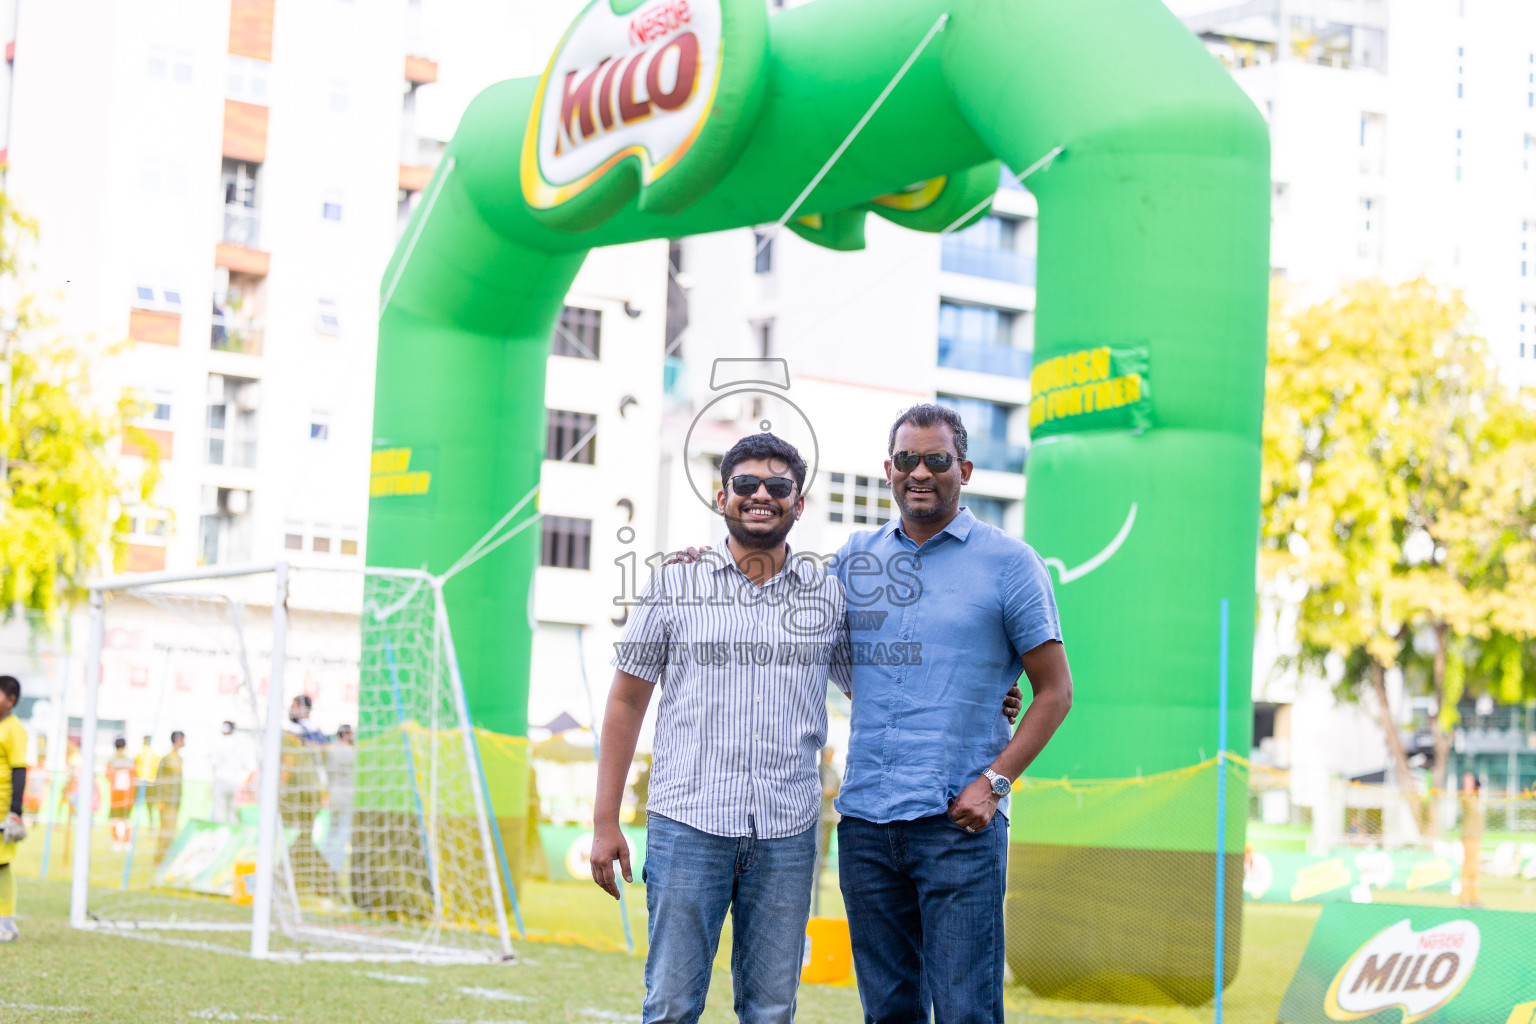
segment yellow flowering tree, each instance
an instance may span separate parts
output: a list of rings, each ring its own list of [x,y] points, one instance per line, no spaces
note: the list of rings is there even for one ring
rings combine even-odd
[[[1435,751],[1434,787],[1443,791],[1457,700],[1471,687],[1512,702],[1536,693],[1536,673],[1529,672],[1536,635],[1536,404],[1500,383],[1482,340],[1467,329],[1468,311],[1459,297],[1421,280],[1395,286],[1365,281],[1328,301],[1294,308],[1277,301],[1272,314],[1265,418],[1261,574],[1280,591],[1298,595],[1297,659],[1316,671],[1331,654],[1343,659],[1345,694],[1373,693],[1398,779],[1410,778],[1407,754],[1387,705],[1386,673],[1394,667],[1436,701],[1430,725]],[[1434,829],[1427,804],[1414,803],[1423,830]]]
[[[0,613],[9,616],[19,608],[41,612],[46,619],[84,595],[84,579],[94,569],[122,557],[127,526],[123,500],[147,501],[159,477],[158,454],[153,441],[132,423],[140,404],[126,393],[112,393],[96,384],[92,372],[111,354],[107,348],[75,345],[55,333],[33,297],[23,294],[19,279],[20,246],[36,234],[36,226],[0,193],[0,294],[23,296],[0,306],[0,329],[5,358],[0,363]],[[147,454],[131,476],[116,464],[122,441],[131,441]]]

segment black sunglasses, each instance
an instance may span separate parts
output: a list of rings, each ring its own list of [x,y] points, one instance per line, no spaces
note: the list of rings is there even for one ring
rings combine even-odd
[[[731,477],[730,484],[735,494],[746,498],[755,494],[760,484],[765,485],[770,496],[776,499],[788,498],[797,486],[793,479],[785,477],[776,477],[764,478],[754,475],[742,474]]]
[[[893,453],[892,462],[895,469],[903,473],[911,473],[921,460],[932,472],[941,473],[948,471],[957,458],[953,453],[946,451],[936,451],[923,453],[901,450]]]

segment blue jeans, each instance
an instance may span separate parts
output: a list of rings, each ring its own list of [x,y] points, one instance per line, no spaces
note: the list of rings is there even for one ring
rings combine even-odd
[[[934,1024],[1001,1024],[1003,1015],[1004,932],[1003,905],[1006,880],[1007,821],[999,814],[981,831],[969,834],[944,815],[878,824],[845,815],[839,823],[839,877],[846,906],[859,991],[867,1024],[927,1024],[930,1004]]]
[[[648,817],[645,861],[642,874],[646,885],[649,945],[645,974],[644,1024],[694,1024],[704,1010],[713,964],[727,909],[733,916],[732,972],[736,1012],[742,1024],[792,1024],[804,952],[816,845],[816,828],[785,838],[762,840],[753,835],[739,838],[715,836],[652,812]]]

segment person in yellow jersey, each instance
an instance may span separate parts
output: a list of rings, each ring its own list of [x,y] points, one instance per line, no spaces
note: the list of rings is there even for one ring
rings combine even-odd
[[[177,834],[182,790],[182,749],[185,743],[184,733],[178,730],[171,733],[171,749],[161,760],[157,768],[155,780],[151,790],[154,794],[159,816],[159,829],[155,861],[157,865],[162,862]]]
[[[16,898],[14,870],[12,866],[17,844],[26,834],[21,817],[27,770],[26,765],[27,738],[25,731],[12,712],[22,695],[19,680],[9,675],[0,675],[0,809],[4,810],[5,816],[0,827],[0,943],[15,941],[19,934],[14,921]]]
[[[1480,795],[1481,783],[1475,774],[1469,772],[1464,774],[1460,800],[1462,807],[1462,821],[1461,834],[1464,856],[1461,875],[1460,906],[1472,908],[1481,907],[1480,881],[1481,867],[1481,852],[1485,817]]]

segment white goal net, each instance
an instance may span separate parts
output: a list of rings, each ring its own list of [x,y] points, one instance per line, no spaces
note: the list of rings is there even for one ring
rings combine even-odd
[[[511,958],[507,900],[515,899],[488,809],[490,802],[438,581],[423,573],[385,570],[335,571],[277,565],[123,577],[93,586],[87,693],[78,731],[71,920],[78,927],[135,932],[140,937],[245,950],[258,957],[486,962]]]

